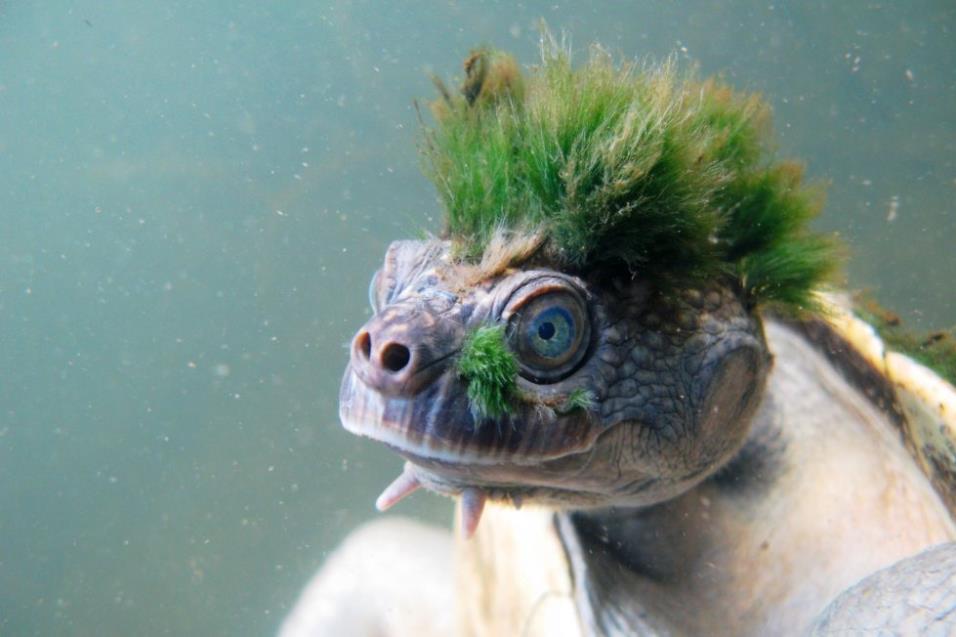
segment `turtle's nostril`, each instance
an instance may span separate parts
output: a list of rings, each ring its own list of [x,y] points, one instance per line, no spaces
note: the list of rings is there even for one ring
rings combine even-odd
[[[366,361],[370,358],[371,350],[371,338],[368,332],[364,331],[357,336],[356,342],[358,349]]]
[[[390,372],[395,373],[401,371],[409,363],[410,357],[410,352],[407,347],[398,343],[393,342],[386,345],[382,351],[381,356],[381,361],[384,368]]]

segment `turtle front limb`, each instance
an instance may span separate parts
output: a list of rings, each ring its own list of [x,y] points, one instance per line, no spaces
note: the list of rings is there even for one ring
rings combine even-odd
[[[956,616],[956,543],[946,543],[929,549],[913,557],[903,560],[868,577],[842,594],[828,606],[810,633],[815,637],[834,635],[861,634],[939,635],[951,634]]]

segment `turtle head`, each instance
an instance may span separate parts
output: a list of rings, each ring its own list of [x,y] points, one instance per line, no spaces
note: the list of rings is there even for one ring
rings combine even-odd
[[[497,254],[495,265],[461,266],[451,257],[448,241],[425,242],[405,241],[392,244],[382,268],[373,278],[370,292],[374,315],[355,335],[340,397],[340,416],[347,430],[385,443],[407,459],[406,472],[384,504],[417,484],[451,495],[465,494],[480,504],[485,498],[538,501],[570,507],[649,504],[676,496],[716,470],[742,445],[770,363],[759,320],[747,308],[733,282],[663,290],[639,276],[616,277],[604,271],[580,276],[533,258],[516,268],[507,263],[515,254]]]
[[[679,77],[671,65],[644,68],[616,63],[600,48],[578,69],[546,36],[541,65],[526,77],[512,58],[496,51],[478,51],[466,61],[464,86],[457,95],[438,81],[440,99],[431,106],[436,125],[425,130],[422,146],[426,168],[446,209],[443,240],[394,243],[372,284],[373,317],[356,335],[341,392],[341,417],[348,430],[383,441],[408,459],[405,472],[379,499],[383,508],[420,485],[463,497],[467,533],[486,498],[532,499],[569,506],[646,505],[676,496],[716,470],[742,445],[770,363],[756,309],[766,303],[796,314],[814,306],[813,291],[834,268],[832,241],[807,229],[821,202],[793,162],[773,162],[767,141],[769,108],[756,96],[738,94],[717,82]]]

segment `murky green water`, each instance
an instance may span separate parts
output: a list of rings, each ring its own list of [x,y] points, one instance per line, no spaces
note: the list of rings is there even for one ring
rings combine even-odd
[[[258,635],[271,633],[327,550],[372,512],[373,496],[400,468],[399,459],[338,430],[335,397],[348,339],[366,315],[366,282],[390,240],[437,228],[435,195],[417,170],[414,98],[432,95],[427,71],[451,75],[474,44],[491,43],[514,50],[524,62],[534,61],[539,17],[571,33],[577,49],[596,39],[627,56],[676,54],[743,87],[765,92],[774,103],[783,152],[807,158],[811,175],[830,181],[828,211],[818,227],[839,230],[851,247],[850,285],[873,288],[883,301],[924,327],[956,324],[956,35],[956,14],[950,2],[720,3],[530,3],[104,2],[87,1],[0,4],[0,542],[0,635]],[[450,502],[420,494],[397,509],[440,521],[450,516]]]

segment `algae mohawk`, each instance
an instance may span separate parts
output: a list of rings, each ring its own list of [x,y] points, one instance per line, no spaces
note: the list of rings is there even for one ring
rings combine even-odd
[[[478,261],[497,236],[535,237],[537,248],[560,267],[582,271],[596,268],[623,269],[667,284],[718,276],[736,277],[752,304],[771,303],[788,312],[815,308],[812,292],[835,270],[834,241],[806,228],[821,206],[820,190],[803,186],[800,165],[771,158],[769,108],[758,96],[741,94],[714,80],[701,81],[678,73],[671,62],[656,67],[616,62],[598,47],[580,67],[545,34],[541,63],[525,74],[511,56],[494,50],[475,51],[465,63],[466,78],[459,93],[436,81],[441,97],[431,105],[435,123],[425,129],[422,147],[427,174],[437,186],[446,214],[446,232],[462,261]]]

